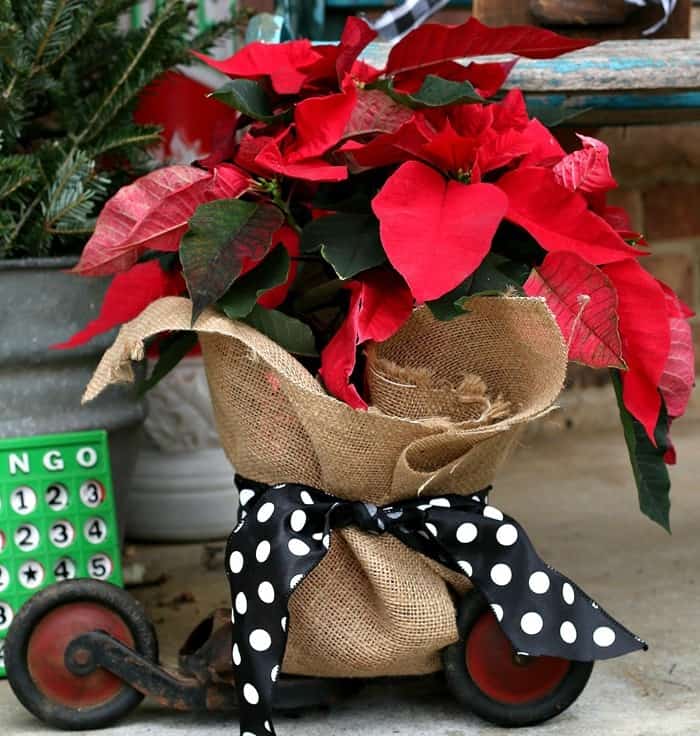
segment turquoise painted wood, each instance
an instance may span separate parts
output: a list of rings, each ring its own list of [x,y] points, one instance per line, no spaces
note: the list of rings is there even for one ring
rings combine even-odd
[[[584,125],[663,123],[682,121],[700,121],[700,41],[692,40],[616,41],[607,42],[551,60],[519,60],[506,85],[524,90],[530,112],[549,124]],[[363,58],[373,65],[383,66],[390,50],[389,44],[372,44]]]

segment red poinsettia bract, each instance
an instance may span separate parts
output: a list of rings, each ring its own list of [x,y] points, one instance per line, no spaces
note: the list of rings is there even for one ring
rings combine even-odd
[[[310,331],[321,353],[319,373],[328,391],[358,410],[367,406],[353,378],[360,344],[389,338],[409,316],[413,305],[466,296],[505,262],[529,274],[514,285],[547,301],[570,347],[570,358],[594,366],[620,369],[624,405],[653,441],[663,405],[671,419],[683,414],[693,382],[693,355],[686,308],[639,264],[646,242],[633,229],[625,212],[606,204],[607,193],[615,187],[604,142],[580,135],[581,148],[567,155],[546,126],[529,117],[523,94],[514,89],[493,101],[515,61],[477,60],[480,55],[506,54],[541,59],[581,48],[589,43],[531,27],[488,28],[473,18],[458,26],[422,25],[391,48],[384,68],[374,68],[359,58],[376,34],[362,19],[351,18],[337,44],[315,44],[302,40],[278,44],[251,43],[226,60],[197,57],[230,77],[229,93],[217,98],[236,109],[213,154],[196,166],[172,166],[150,173],[120,191],[104,208],[76,270],[84,274],[116,274],[99,319],[74,338],[73,344],[129,318],[156,296],[183,291],[180,269],[194,265],[210,264],[217,286],[207,305],[217,307],[217,296],[246,276],[245,294],[235,304],[269,310],[269,318],[302,322],[296,332]],[[213,273],[242,242],[260,256],[232,274]],[[152,258],[159,252],[179,252],[183,265],[166,274]],[[202,217],[213,201],[223,217]],[[263,217],[273,206],[280,217]],[[282,242],[287,260],[273,247]]]

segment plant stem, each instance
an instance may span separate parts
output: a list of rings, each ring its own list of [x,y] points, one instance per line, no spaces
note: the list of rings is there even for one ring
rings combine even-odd
[[[301,233],[301,228],[294,217],[289,206],[289,203],[282,198],[278,180],[272,180],[265,189],[271,196],[274,204],[284,213],[288,223],[291,227],[295,229],[297,233]]]

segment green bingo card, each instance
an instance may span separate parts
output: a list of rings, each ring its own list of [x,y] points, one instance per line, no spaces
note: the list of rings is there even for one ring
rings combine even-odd
[[[4,675],[4,638],[14,616],[24,602],[40,589],[57,581],[88,577],[122,585],[118,534],[106,434],[105,430],[82,432],[0,440],[0,676]]]

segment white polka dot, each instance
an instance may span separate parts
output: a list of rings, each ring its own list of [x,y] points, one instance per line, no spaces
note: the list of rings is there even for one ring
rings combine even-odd
[[[271,732],[272,729],[271,728],[270,722],[266,720],[264,723],[264,728],[267,730],[265,731]]]
[[[310,549],[308,545],[300,539],[293,538],[289,541],[288,546],[289,550],[293,555],[298,556],[303,556],[309,553]]]
[[[255,650],[259,652],[265,651],[269,649],[272,643],[270,635],[264,629],[256,629],[251,632],[249,638],[250,646]]]
[[[275,489],[279,489],[284,488],[288,485],[285,483],[276,483],[278,484],[274,484],[273,487]]]
[[[450,508],[450,503],[448,499],[444,498],[434,498],[429,501],[429,505],[435,507]]]
[[[271,546],[268,540],[263,540],[257,545],[256,552],[256,558],[259,563],[264,563],[269,557],[271,549]]]
[[[279,674],[279,667],[280,666],[276,665],[272,668],[271,673],[271,678],[272,682],[276,682],[278,678]]]
[[[296,588],[298,584],[302,581],[303,577],[304,576],[300,574],[292,577],[290,581],[290,589],[292,589]]]
[[[281,625],[282,631],[286,631],[287,623],[287,617],[283,617],[281,620]]]
[[[429,503],[425,503],[427,504],[421,504],[417,506],[418,511],[419,510],[424,511],[430,508],[431,507]]]
[[[271,583],[267,581],[262,581],[258,587],[258,595],[261,601],[265,603],[269,604],[273,602],[275,597],[275,593],[274,588]]]
[[[504,524],[497,529],[496,537],[497,541],[503,546],[512,546],[518,540],[518,533],[516,528],[511,524]]]
[[[306,513],[302,509],[298,509],[293,512],[291,516],[290,523],[291,527],[294,532],[300,532],[304,527],[306,523],[307,519]]]
[[[236,574],[240,573],[243,567],[244,563],[244,559],[242,554],[238,551],[235,551],[231,554],[229,562],[230,568],[232,573]]]
[[[330,544],[330,536],[329,534],[325,534],[322,539],[322,543],[325,548],[329,550]]]
[[[562,597],[565,602],[570,605],[574,604],[575,597],[574,590],[572,586],[567,582],[565,582],[562,587]]]
[[[259,694],[256,688],[250,683],[246,683],[243,688],[243,694],[244,698],[249,704],[253,705],[257,705],[259,701]]]
[[[500,563],[493,566],[490,573],[490,577],[495,584],[500,586],[504,586],[509,584],[512,578],[512,573],[511,568],[506,564]]]
[[[234,664],[238,667],[241,663],[241,656],[239,648],[237,643],[233,645],[232,656]]]
[[[495,507],[491,506],[486,506],[483,511],[483,516],[489,518],[496,520],[503,520],[503,514],[500,510]]]
[[[544,572],[538,571],[531,574],[529,578],[529,587],[532,592],[538,594],[544,594],[549,590],[550,584],[549,576]]]
[[[429,532],[434,536],[438,536],[438,532],[437,528],[434,523],[427,522],[425,525]]]
[[[275,509],[274,504],[269,502],[263,504],[260,508],[257,513],[257,518],[258,522],[263,523],[269,520],[273,514]]]
[[[498,604],[491,604],[491,607],[496,617],[499,622],[502,621],[503,617],[503,608]]]
[[[300,492],[300,498],[302,502],[306,505],[312,505],[314,502],[311,496],[308,491],[304,490]]]
[[[561,624],[560,631],[560,636],[563,641],[568,644],[571,644],[575,642],[577,637],[577,631],[574,624],[570,621],[565,621]]]
[[[468,577],[471,577],[473,572],[472,567],[472,565],[467,561],[459,561],[458,563],[460,567]]]
[[[312,534],[312,538],[317,541],[321,541],[323,539],[324,533],[322,532],[319,532]]]
[[[477,537],[478,531],[476,526],[470,522],[466,522],[459,526],[456,533],[456,537],[459,542],[464,544],[472,542]]]
[[[249,502],[255,495],[254,491],[250,489],[242,489],[239,494],[239,502],[241,506],[246,506]]]
[[[522,616],[520,623],[520,627],[525,634],[532,635],[536,635],[543,629],[543,621],[541,616],[535,612],[528,612]]]
[[[610,628],[605,626],[602,626],[595,629],[593,633],[593,639],[595,644],[600,647],[609,647],[614,643],[616,636],[614,631]]]
[[[247,598],[243,592],[239,592],[235,598],[235,608],[237,613],[241,615],[245,614],[247,610]]]
[[[235,623],[235,613],[233,607],[231,610],[231,622],[234,623]]]
[[[591,604],[592,608],[597,609],[599,609],[599,605],[596,602],[592,601]]]
[[[254,736],[256,735],[251,732],[247,731],[243,733],[242,736]]]

